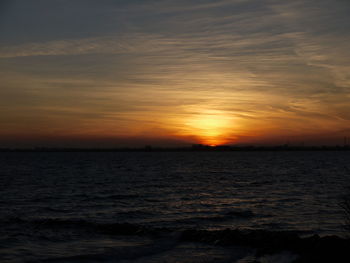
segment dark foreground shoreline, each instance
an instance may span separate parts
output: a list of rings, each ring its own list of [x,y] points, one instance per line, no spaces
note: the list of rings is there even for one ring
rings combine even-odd
[[[225,230],[210,231],[202,230],[187,230],[182,233],[182,240],[213,243],[224,246],[231,245],[237,245],[247,247],[257,248],[255,257],[260,257],[267,254],[276,254],[287,251],[297,255],[297,259],[293,261],[294,263],[327,262],[350,262],[350,256],[349,252],[350,246],[350,239],[341,238],[337,236],[329,236],[321,237],[317,235],[303,238],[299,236],[296,232],[282,231],[275,232],[273,231],[257,230],[247,231],[227,229]]]
[[[350,262],[350,239],[336,236],[326,236],[322,237],[315,235],[308,237],[300,237],[299,233],[292,231],[243,230],[239,229],[214,230],[158,228],[141,225],[125,223],[99,223],[80,220],[46,219],[28,220],[24,220],[17,218],[13,218],[1,224],[19,224],[26,228],[30,227],[35,229],[37,232],[50,230],[60,232],[81,231],[114,237],[121,236],[135,236],[148,237],[154,239],[176,239],[176,242],[190,242],[210,244],[219,247],[230,247],[236,246],[250,249],[254,249],[256,259],[260,258],[266,255],[274,255],[285,252],[293,254],[297,258],[291,262],[298,263],[329,262]],[[51,262],[51,259],[45,259],[34,262]],[[84,258],[90,262],[87,254]],[[259,263],[259,259],[252,262]]]

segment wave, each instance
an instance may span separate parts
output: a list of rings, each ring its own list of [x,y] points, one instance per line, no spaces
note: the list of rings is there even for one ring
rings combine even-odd
[[[1,225],[16,224],[20,230],[22,227],[45,228],[58,231],[66,231],[77,228],[84,229],[89,232],[94,232],[110,236],[117,235],[160,237],[167,237],[172,238],[176,236],[178,242],[196,242],[207,243],[219,246],[240,246],[254,248],[257,252],[257,256],[279,253],[283,251],[290,251],[300,256],[296,262],[350,262],[350,255],[348,252],[350,248],[350,239],[343,238],[336,236],[327,236],[321,237],[317,235],[306,237],[301,237],[297,231],[278,231],[256,230],[239,229],[209,230],[192,228],[184,229],[175,228],[153,227],[143,225],[126,223],[107,223],[91,222],[84,220],[62,219],[37,219],[27,220],[19,218],[13,218],[0,221]],[[342,260],[335,259],[342,257]]]
[[[169,232],[170,230],[164,227],[160,228],[154,228],[146,226],[136,224],[124,223],[111,223],[91,222],[86,220],[78,219],[58,219],[54,218],[32,219],[12,218],[0,221],[0,224],[4,225],[8,224],[11,225],[15,224],[19,227],[31,227],[36,230],[42,228],[54,230],[77,229],[84,229],[90,232],[95,232],[112,235],[144,235],[162,233]]]
[[[201,230],[191,229],[183,231],[181,237],[183,241],[212,243],[223,246],[232,245],[257,248],[256,256],[260,256],[268,254],[275,254],[284,251],[290,251],[300,256],[299,259],[294,262],[350,262],[350,256],[348,252],[350,248],[350,239],[346,239],[335,236],[329,236],[321,237],[317,235],[301,238],[297,232],[293,231],[277,231],[255,230],[225,229],[227,230]]]

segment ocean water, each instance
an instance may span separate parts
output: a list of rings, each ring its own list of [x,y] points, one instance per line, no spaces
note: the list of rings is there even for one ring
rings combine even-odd
[[[251,262],[256,259],[253,247],[224,247],[211,244],[181,241],[181,232],[187,229],[218,230],[229,229],[280,231],[293,231],[302,236],[317,234],[322,235],[344,235],[345,216],[341,204],[343,196],[350,192],[350,152],[309,152],[266,152],[76,152],[64,153],[16,152],[0,153],[0,262],[241,262]],[[295,255],[285,253],[264,258],[263,262],[291,262]]]

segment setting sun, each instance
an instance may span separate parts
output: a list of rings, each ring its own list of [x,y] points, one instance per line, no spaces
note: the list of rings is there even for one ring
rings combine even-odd
[[[228,135],[231,131],[231,119],[229,116],[225,116],[222,112],[214,111],[207,111],[202,114],[197,115],[188,120],[186,124],[188,127],[191,133],[196,135],[200,140],[203,144],[207,144],[213,146],[219,145],[225,143]]]

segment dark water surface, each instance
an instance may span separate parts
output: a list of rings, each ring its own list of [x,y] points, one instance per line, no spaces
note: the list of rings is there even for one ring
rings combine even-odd
[[[205,229],[209,230],[230,228],[296,231],[302,235],[344,235],[344,212],[339,205],[350,184],[350,152],[152,152],[121,152],[21,153],[0,153],[0,262],[217,262],[250,262],[253,252],[247,248],[227,249],[215,246],[177,241],[177,231],[185,229]],[[153,229],[165,228],[172,229],[167,235],[139,235],[137,226]],[[288,262],[283,260],[294,257],[289,255],[279,255],[267,262]],[[118,236],[112,233],[118,227]]]

